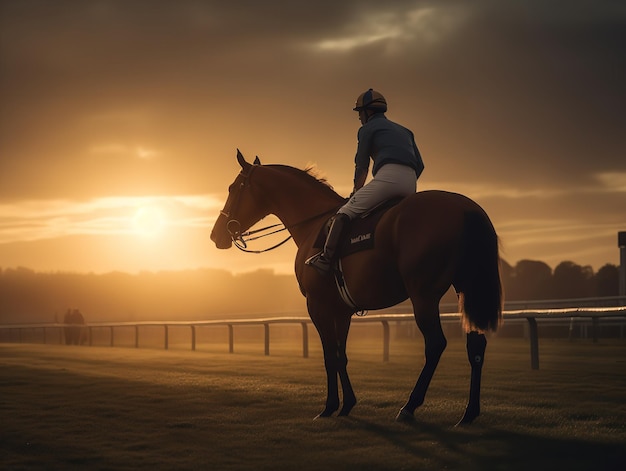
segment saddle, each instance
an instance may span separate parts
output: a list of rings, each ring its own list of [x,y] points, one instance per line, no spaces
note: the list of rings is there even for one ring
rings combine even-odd
[[[341,259],[346,256],[365,250],[374,248],[375,244],[374,236],[376,227],[378,223],[387,210],[396,205],[404,198],[402,197],[396,197],[381,203],[359,217],[352,220],[346,232],[343,236],[343,240],[338,248],[336,260],[332,269],[339,294],[345,303],[355,311],[353,312],[359,316],[366,316],[366,310],[358,305],[358,303],[352,298],[345,281]],[[330,226],[331,220],[330,218],[320,231],[314,244],[314,248],[321,249],[323,248]]]
[[[384,201],[360,216],[351,221],[346,232],[342,236],[342,241],[338,249],[338,259],[364,250],[373,249],[375,244],[374,236],[377,225],[380,220],[387,210],[396,205],[404,198],[402,197],[397,197]],[[314,248],[321,250],[324,246],[325,241],[329,231],[331,219],[330,218],[320,231],[314,244]]]

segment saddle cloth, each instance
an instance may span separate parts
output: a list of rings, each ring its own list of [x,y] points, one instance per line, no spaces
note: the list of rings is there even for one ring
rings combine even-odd
[[[342,241],[338,250],[339,257],[344,257],[356,253],[360,251],[374,248],[375,243],[374,236],[375,230],[378,223],[387,210],[399,203],[404,197],[396,197],[381,203],[360,217],[353,220],[349,223],[347,231],[342,237]],[[314,244],[314,248],[319,249],[323,248],[330,226],[330,218],[320,231]]]

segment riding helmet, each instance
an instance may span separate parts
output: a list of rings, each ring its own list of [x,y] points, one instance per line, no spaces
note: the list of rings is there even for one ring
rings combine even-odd
[[[386,100],[382,94],[370,88],[368,91],[362,93],[357,99],[355,108],[353,108],[354,111],[369,110],[376,112],[387,112],[387,104]]]

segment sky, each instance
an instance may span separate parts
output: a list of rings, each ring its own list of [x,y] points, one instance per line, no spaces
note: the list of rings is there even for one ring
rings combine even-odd
[[[371,87],[384,94],[390,106],[387,116],[413,130],[426,167],[418,183],[419,190],[440,189],[464,193],[486,208],[502,241],[502,257],[512,265],[523,259],[541,260],[553,267],[567,260],[597,269],[607,263],[620,264],[616,232],[626,230],[626,7],[622,1],[537,0],[337,1],[83,0],[0,0],[0,268],[27,267],[38,271],[127,272],[213,268],[242,272],[268,267],[279,273],[292,273],[295,244],[260,255],[216,250],[208,236],[239,168],[235,159],[237,147],[248,157],[303,168],[313,164],[339,193],[348,196],[352,186],[358,119],[352,109],[357,95]],[[258,249],[274,243],[260,240]]]

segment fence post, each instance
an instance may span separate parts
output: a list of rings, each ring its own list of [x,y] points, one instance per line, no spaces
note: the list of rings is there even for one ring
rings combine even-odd
[[[264,334],[265,340],[265,355],[269,357],[270,351],[270,328],[269,323],[264,323],[264,330],[265,336]]]
[[[134,326],[135,330],[135,348],[139,348],[139,326],[137,325]]]
[[[598,343],[599,333],[599,319],[597,316],[593,316],[592,319],[592,331],[593,343]]]
[[[113,347],[114,345],[114,326],[110,326],[110,346]]]
[[[389,359],[389,354],[390,334],[390,330],[388,321],[384,320],[382,322],[381,320],[383,327],[383,361],[388,363]]]
[[[303,358],[308,358],[309,356],[309,352],[308,333],[308,329],[307,322],[302,322],[301,324],[302,328],[303,350]]]
[[[89,332],[89,346],[92,346],[93,342],[92,327],[93,326],[89,326],[88,328]],[[63,334],[61,334],[61,343],[63,340]]]
[[[164,324],[164,349],[167,350],[168,350],[169,346],[169,332],[168,325],[166,324]]]
[[[532,369],[537,370],[539,369],[539,358],[538,335],[538,331],[537,322],[534,317],[527,317],[529,328],[530,345],[531,367]]]
[[[195,325],[191,325],[191,350],[194,351],[196,350],[196,327]]]
[[[233,353],[234,351],[234,335],[233,326],[232,324],[228,324],[229,338],[229,353]]]

